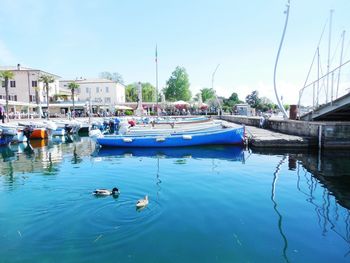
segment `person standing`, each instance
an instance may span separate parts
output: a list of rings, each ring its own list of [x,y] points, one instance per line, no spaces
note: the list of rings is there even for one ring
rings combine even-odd
[[[0,119],[2,122],[3,123],[4,123],[5,111],[3,105],[0,104]]]

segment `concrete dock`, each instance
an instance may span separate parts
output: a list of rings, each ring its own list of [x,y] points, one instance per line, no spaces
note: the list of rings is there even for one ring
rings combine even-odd
[[[310,146],[310,140],[306,138],[298,136],[285,134],[265,129],[259,128],[252,126],[245,126],[246,130],[246,136],[248,145],[252,147],[285,147],[302,148],[306,148]]]
[[[348,121],[335,122],[329,121],[323,121],[315,122],[292,120],[276,119],[268,118],[264,120],[264,129],[255,128],[260,126],[260,118],[258,117],[237,116],[231,115],[224,115],[219,117],[227,121],[243,125],[246,125],[251,134],[248,134],[248,138],[252,146],[261,147],[305,147],[306,145],[310,148],[314,148],[341,149],[350,149],[350,122]]]

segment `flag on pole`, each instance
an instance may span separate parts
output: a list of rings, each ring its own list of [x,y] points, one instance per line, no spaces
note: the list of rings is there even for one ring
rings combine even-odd
[[[157,46],[156,44],[155,55],[155,61],[157,64]]]

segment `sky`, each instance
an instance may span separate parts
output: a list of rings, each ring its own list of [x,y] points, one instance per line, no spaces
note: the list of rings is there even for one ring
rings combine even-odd
[[[260,97],[267,97],[276,103],[273,84],[273,70],[286,16],[285,12],[287,0],[253,0],[249,1],[233,0],[179,0],[175,1],[155,0],[94,0],[0,0],[0,65],[21,65],[46,71],[60,76],[64,79],[87,78],[95,78],[103,71],[117,72],[121,74],[126,84],[140,81],[155,84],[155,45],[158,49],[159,89],[163,88],[174,70],[178,66],[184,67],[189,75],[190,88],[194,96],[201,88],[212,86],[212,74],[219,64],[214,80],[214,88],[219,96],[229,97],[233,92],[237,92],[241,101],[254,90],[258,91]],[[340,37],[343,30],[350,31],[350,0],[290,0],[290,11],[288,25],[277,68],[276,83],[279,97],[283,97],[283,103],[297,104],[299,91],[303,86],[322,32],[329,19],[330,10],[334,9],[332,24],[331,51],[331,69],[339,65],[340,51]],[[327,24],[320,46],[320,54],[323,71],[326,70],[329,32]],[[350,65],[342,71],[341,83],[345,88],[350,86]],[[349,33],[345,37],[343,62],[350,58]],[[305,103],[312,97],[309,90],[303,94]],[[313,68],[310,78],[310,82],[317,76]]]

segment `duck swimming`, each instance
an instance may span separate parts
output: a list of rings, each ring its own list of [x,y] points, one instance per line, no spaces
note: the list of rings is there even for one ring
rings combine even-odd
[[[93,192],[94,195],[99,196],[104,196],[115,195],[119,195],[120,193],[119,189],[115,187],[111,190],[103,189],[97,189],[94,191]]]
[[[149,202],[148,200],[148,196],[146,195],[144,199],[139,199],[136,204],[136,206],[137,208],[141,208],[147,206]]]

